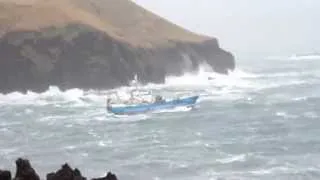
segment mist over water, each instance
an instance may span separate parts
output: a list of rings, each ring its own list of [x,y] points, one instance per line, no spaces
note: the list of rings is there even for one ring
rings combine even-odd
[[[286,56],[275,56],[258,59],[239,59],[237,69],[228,76],[213,73],[203,67],[195,74],[188,73],[181,77],[167,77],[165,84],[150,84],[141,87],[170,98],[179,95],[200,95],[199,101],[195,109],[183,109],[129,116],[115,116],[107,113],[105,107],[105,98],[112,90],[103,91],[72,89],[62,92],[56,86],[43,93],[29,92],[25,94],[14,92],[7,94],[0,94],[0,169],[4,167],[14,169],[14,160],[20,156],[28,158],[43,178],[45,173],[58,169],[63,162],[69,162],[71,166],[81,169],[84,175],[91,177],[104,174],[107,169],[117,174],[120,179],[179,179],[183,180],[196,179],[320,179],[320,155],[319,124],[320,100],[320,56],[294,56],[290,54]],[[130,87],[120,87],[117,91],[123,92]],[[208,76],[215,78],[208,82]]]

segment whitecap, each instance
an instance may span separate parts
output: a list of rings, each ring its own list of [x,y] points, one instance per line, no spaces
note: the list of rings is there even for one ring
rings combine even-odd
[[[293,101],[303,101],[307,100],[308,97],[304,96],[300,97],[293,98]]]
[[[282,117],[287,119],[291,119],[298,118],[298,116],[297,115],[293,115],[283,111],[280,111],[275,113],[276,115],[277,116]]]
[[[292,55],[287,59],[292,60],[320,60],[320,55],[315,54],[301,55],[294,55],[296,54]]]
[[[98,144],[99,145],[97,146],[104,147],[108,145],[103,141],[99,141]]]
[[[71,150],[77,149],[76,148],[76,146],[74,145],[68,145],[70,146],[66,146],[62,149]]]
[[[319,117],[319,115],[315,112],[307,112],[303,113],[303,116],[308,118],[315,119]]]
[[[221,159],[217,159],[216,161],[222,163],[227,164],[225,163],[230,163],[239,161],[242,162],[246,160],[246,155],[244,154],[240,154],[238,155],[228,155],[229,157]]]
[[[281,166],[277,167],[274,167],[266,169],[260,169],[258,170],[248,171],[252,174],[257,175],[261,175],[272,174],[281,172],[288,173],[289,173],[289,172],[291,169],[287,167]]]
[[[32,109],[26,108],[24,111],[25,114],[30,114],[34,112]]]

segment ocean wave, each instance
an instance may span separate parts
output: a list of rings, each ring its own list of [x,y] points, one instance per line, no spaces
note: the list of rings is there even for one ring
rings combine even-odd
[[[292,60],[320,60],[320,55],[315,54],[311,54],[309,55],[292,55],[287,59]]]
[[[159,91],[160,93],[167,92],[167,94],[172,96],[180,94],[204,93],[207,91],[201,91],[204,89],[210,89],[220,91],[217,89],[226,88],[251,88],[255,86],[249,79],[257,76],[238,69],[232,72],[228,75],[222,75],[208,70],[208,68],[200,66],[198,73],[186,73],[181,76],[168,76],[166,79],[164,84],[148,84],[141,87],[143,89]],[[124,98],[129,95],[125,93],[133,87],[125,86],[114,89],[97,91],[93,90],[84,91],[84,90],[75,88],[64,91],[60,90],[58,87],[50,86],[48,90],[41,93],[37,93],[30,91],[26,93],[14,92],[7,94],[0,94],[0,105],[27,105],[40,106],[53,105],[57,107],[61,107],[65,104],[71,105],[74,107],[80,107],[91,106],[94,104],[104,105],[106,96],[113,92],[116,92]],[[223,90],[218,93],[229,93],[228,90]],[[212,80],[208,80],[211,76]]]
[[[291,55],[282,55],[276,56],[278,55],[272,56],[267,56],[266,59],[269,60],[275,60],[280,61],[278,60],[282,61],[280,60],[284,61],[301,60],[320,60],[320,55],[318,54],[309,54],[301,55],[297,54],[293,54]]]
[[[261,92],[264,90],[295,86],[301,85],[307,83],[313,83],[303,79],[298,79],[301,74],[309,75],[307,72],[288,72],[266,73],[253,73],[243,69],[238,68],[227,75],[219,74],[214,72],[204,65],[199,68],[198,72],[190,73],[186,73],[181,76],[167,76],[164,84],[154,84],[150,83],[142,86],[139,88],[146,90],[150,90],[158,94],[171,98],[175,96],[194,95],[200,95],[199,103],[206,101],[211,101],[247,99],[249,101],[253,98],[247,94]],[[32,114],[34,110],[31,106],[53,106],[59,109],[66,107],[79,108],[89,108],[93,107],[97,109],[105,110],[106,97],[111,95],[113,92],[117,92],[120,97],[125,99],[129,97],[127,92],[133,87],[127,86],[106,90],[84,90],[75,88],[64,91],[60,90],[58,87],[50,86],[48,90],[42,93],[37,93],[30,91],[26,93],[14,92],[7,94],[0,94],[0,106],[15,105],[15,106],[30,105],[29,110],[25,110],[25,114]],[[179,110],[174,110],[171,112],[189,111],[185,109],[181,109]],[[94,119],[99,120],[99,118],[93,116]],[[289,77],[291,79],[283,79]],[[92,112],[93,114],[98,112]]]
[[[298,115],[289,114],[288,112],[283,111],[279,111],[275,113],[276,116],[281,117],[285,119],[295,119],[299,117]]]
[[[244,154],[241,154],[237,155],[230,155],[226,158],[221,159],[217,159],[216,161],[224,164],[236,162],[238,161],[239,162],[243,162],[245,161],[247,156]]]

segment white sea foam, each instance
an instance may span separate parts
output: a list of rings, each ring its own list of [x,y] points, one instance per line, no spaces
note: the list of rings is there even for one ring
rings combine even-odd
[[[25,105],[43,106],[53,104],[58,107],[65,103],[70,103],[79,107],[105,103],[105,97],[112,92],[117,92],[121,98],[128,98],[128,94],[126,93],[130,87],[121,87],[113,90],[97,91],[92,90],[90,91],[85,91],[77,88],[62,91],[57,87],[51,86],[48,90],[42,93],[37,93],[30,91],[24,94],[19,92],[14,92],[7,94],[0,94],[0,104]],[[239,70],[232,72],[228,75],[223,75],[212,72],[205,66],[200,68],[197,73],[186,73],[182,76],[177,77],[171,76],[167,77],[164,84],[148,84],[142,87],[142,89],[157,90],[162,90],[175,93],[173,94],[189,93],[193,90],[212,89],[219,87],[253,87],[254,85],[249,81],[243,79],[248,78],[254,78],[256,75]],[[209,76],[213,78],[212,80],[208,80]],[[223,94],[223,91],[219,92]],[[229,93],[226,90],[225,93]]]
[[[181,76],[167,76],[164,84],[153,84],[151,83],[141,87],[142,89],[151,90],[157,93],[159,93],[169,98],[176,96],[191,95],[200,95],[199,104],[203,101],[220,100],[232,100],[241,98],[250,99],[250,97],[246,97],[246,93],[258,91],[264,89],[280,87],[286,85],[298,85],[306,82],[296,78],[284,81],[278,80],[277,81],[273,80],[267,81],[266,78],[283,77],[291,76],[298,77],[301,72],[296,72],[265,74],[257,74],[248,72],[238,67],[235,71],[231,71],[228,75],[219,74],[214,72],[208,66],[204,65],[199,68],[198,72],[190,73],[186,73]],[[86,91],[76,88],[63,91],[56,87],[51,86],[48,90],[42,93],[37,93],[30,91],[24,94],[19,92],[14,92],[7,94],[0,94],[0,106],[11,105],[53,106],[56,108],[70,107],[75,108],[90,107],[94,107],[105,110],[105,100],[107,96],[111,96],[112,92],[117,92],[121,99],[125,99],[129,97],[128,90],[132,88],[126,86],[110,90],[98,91],[94,90]],[[29,114],[33,113],[34,109],[28,108],[25,112],[25,114]],[[185,109],[175,110],[172,111],[188,111]],[[102,118],[92,117],[97,120]]]

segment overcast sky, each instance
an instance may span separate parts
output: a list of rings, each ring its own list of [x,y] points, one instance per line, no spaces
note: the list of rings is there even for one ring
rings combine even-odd
[[[222,47],[239,54],[263,54],[276,55],[292,53],[302,53],[314,51],[320,52],[320,0],[133,0],[137,3],[177,24],[196,32],[205,34],[216,37],[219,41]]]

